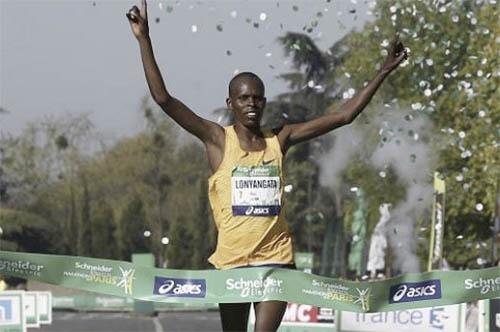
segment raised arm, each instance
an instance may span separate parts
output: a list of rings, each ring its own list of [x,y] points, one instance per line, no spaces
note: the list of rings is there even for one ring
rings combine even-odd
[[[339,111],[333,112],[309,121],[301,123],[287,125],[283,127],[278,136],[283,151],[285,151],[291,146],[300,142],[311,139],[326,133],[334,129],[351,123],[357,117],[370,101],[377,90],[385,79],[408,55],[403,45],[399,40],[397,34],[393,41],[388,55],[382,67],[373,79],[360,91],[351,99],[342,104]]]
[[[149,32],[146,1],[142,0],[141,9],[133,6],[126,15],[128,19],[133,33],[137,39],[139,44],[141,56],[147,82],[152,96],[154,100],[162,109],[169,116],[186,130],[197,137],[204,142],[208,149],[213,148],[221,148],[224,142],[224,132],[222,127],[215,123],[202,118],[196,115],[193,111],[180,101],[171,95],[167,90],[154,56],[152,45]]]

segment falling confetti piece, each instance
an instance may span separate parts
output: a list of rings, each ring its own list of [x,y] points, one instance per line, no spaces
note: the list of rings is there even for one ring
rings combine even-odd
[[[385,171],[381,171],[380,170],[379,175],[381,178],[385,178],[386,176],[386,172]]]
[[[233,10],[234,11],[231,11],[230,15],[232,18],[236,18],[237,16],[237,11]]]
[[[460,131],[459,134],[458,134],[461,139],[465,138],[466,135],[464,131]]]
[[[430,96],[432,95],[432,91],[430,89],[426,89],[424,92],[425,96],[429,97]]]
[[[476,207],[475,205],[477,211],[482,211],[483,209],[483,204],[479,203],[477,205],[476,203]]]
[[[465,237],[463,235],[459,235],[455,238],[458,239],[462,239]]]
[[[418,102],[417,103],[411,104],[411,108],[414,110],[420,110],[422,108],[422,104]]]
[[[481,110],[481,112],[480,110],[478,114],[480,118],[485,117],[486,113],[484,110]]]
[[[229,50],[226,50],[226,54],[227,56],[231,56],[232,54],[233,53]]]
[[[358,187],[351,187],[350,190],[352,192],[357,192],[358,191]]]
[[[155,20],[156,23],[159,23],[160,22],[160,18],[158,17],[156,17]]]
[[[463,179],[463,174],[460,174],[456,176],[456,181],[461,182],[462,182],[464,178]]]
[[[284,187],[284,191],[288,193],[292,191],[293,189],[293,185],[289,184],[291,185],[285,185]]]
[[[222,32],[223,31],[223,27],[222,24],[217,24],[216,27],[217,31]]]
[[[265,21],[267,18],[267,14],[263,12],[261,14],[260,12],[259,18],[261,21]]]
[[[198,29],[197,25],[192,25],[191,27],[191,31],[194,33],[195,33],[199,30]]]

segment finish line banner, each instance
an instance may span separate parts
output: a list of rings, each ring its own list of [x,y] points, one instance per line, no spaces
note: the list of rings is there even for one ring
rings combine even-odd
[[[260,268],[242,268],[230,270],[181,270],[150,268],[128,262],[72,256],[37,254],[0,251],[0,274],[19,277],[81,290],[148,301],[178,303],[222,303],[255,302],[270,300],[279,300],[355,312],[377,312],[447,305],[500,297],[500,267],[466,271],[440,271],[417,274],[408,274],[380,281],[355,282],[324,277],[293,270],[264,267]]]

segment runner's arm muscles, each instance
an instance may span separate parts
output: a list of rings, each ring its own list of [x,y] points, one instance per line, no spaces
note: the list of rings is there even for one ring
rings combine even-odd
[[[333,112],[312,120],[302,123],[286,125],[278,135],[282,151],[285,152],[291,146],[300,142],[311,139],[324,134],[334,129],[351,123],[360,114],[370,101],[377,90],[388,75],[404,60],[408,58],[407,50],[399,40],[399,36],[397,33],[392,42],[386,58],[380,69],[372,80],[359,92],[351,99],[342,104],[337,112]]]
[[[305,122],[285,125],[278,135],[284,152],[291,146],[298,143],[314,138],[329,132],[334,129],[352,123],[355,118],[359,115],[370,101],[377,90],[383,81],[388,75],[389,71],[379,71],[373,80],[368,83],[367,86],[352,98],[340,106],[338,111],[331,112],[320,117]]]
[[[212,144],[219,146],[223,139],[223,128],[219,125],[196,115],[192,110],[179,100],[169,94],[167,90],[160,71],[156,62],[154,55],[151,41],[149,35],[138,38],[143,66],[146,78],[153,100],[161,107],[164,112],[168,115],[182,127],[186,130],[200,139],[207,145]]]

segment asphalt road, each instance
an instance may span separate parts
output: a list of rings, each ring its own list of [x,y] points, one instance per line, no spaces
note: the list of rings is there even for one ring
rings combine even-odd
[[[42,332],[105,332],[124,331],[156,332],[179,331],[196,331],[198,332],[221,331],[220,319],[218,311],[176,312],[160,312],[157,317],[147,317],[135,316],[129,313],[104,313],[60,312],[54,311],[51,325],[44,325],[39,329],[36,330]],[[35,329],[28,329],[34,331]]]

